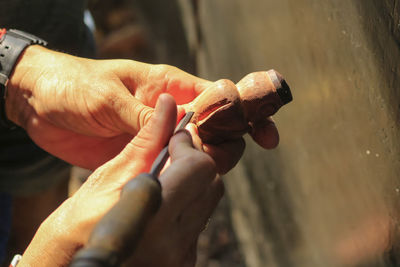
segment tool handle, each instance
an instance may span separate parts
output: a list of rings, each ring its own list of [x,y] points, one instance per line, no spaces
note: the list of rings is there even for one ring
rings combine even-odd
[[[100,266],[104,267],[119,266],[128,256],[132,254],[140,240],[146,226],[149,221],[159,208],[161,204],[161,186],[158,180],[149,174],[144,173],[129,181],[123,188],[120,199],[98,223],[91,234],[88,244],[80,251],[75,256],[70,266],[75,267],[96,267]]]

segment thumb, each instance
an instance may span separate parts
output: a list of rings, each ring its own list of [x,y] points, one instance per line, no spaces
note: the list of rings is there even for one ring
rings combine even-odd
[[[165,94],[161,94],[158,99],[154,112],[149,120],[132,140],[124,149],[119,156],[120,160],[120,163],[134,165],[137,172],[148,171],[152,163],[163,147],[167,145],[169,140],[173,133],[176,123],[177,110],[176,109],[176,104],[172,96]],[[133,159],[136,161],[132,164]]]

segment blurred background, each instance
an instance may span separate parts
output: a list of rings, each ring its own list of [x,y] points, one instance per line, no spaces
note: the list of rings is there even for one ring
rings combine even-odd
[[[95,22],[99,57],[104,58],[115,57],[130,58],[147,62],[171,64],[204,78],[212,80],[227,78],[236,82],[248,73],[260,70],[276,69],[283,74],[292,89],[295,100],[274,116],[281,135],[280,147],[271,151],[264,151],[247,138],[247,151],[238,166],[225,177],[226,195],[200,240],[198,266],[288,267],[293,266],[400,266],[400,233],[399,229],[400,167],[399,139],[400,105],[400,4],[398,0],[324,0],[217,0],[119,0],[109,1],[91,0],[89,6]]]
[[[153,63],[171,64],[203,78],[213,80],[227,78],[237,82],[248,73],[261,70],[275,69],[283,75],[291,87],[294,101],[281,109],[275,118],[281,137],[279,148],[269,151],[261,150],[249,137],[243,159],[225,178],[226,194],[199,241],[198,267],[361,267],[400,266],[400,64],[400,0],[134,0],[89,0],[85,19],[95,33],[98,58],[126,58]],[[88,175],[86,171],[75,169],[73,174],[75,181]]]

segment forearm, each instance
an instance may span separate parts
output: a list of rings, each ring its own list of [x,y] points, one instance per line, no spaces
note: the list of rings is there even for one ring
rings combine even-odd
[[[30,267],[53,266],[67,266],[72,256],[65,253],[72,250],[66,246],[60,242],[57,242],[46,240],[43,237],[39,239],[36,236],[40,235],[43,236],[39,230],[29,246],[23,255],[20,262],[19,261],[18,267]],[[49,236],[46,233],[45,236]]]
[[[67,266],[70,261],[77,250],[80,249],[82,242],[81,238],[86,235],[83,235],[74,230],[75,223],[71,220],[70,216],[72,212],[71,207],[68,200],[67,200],[51,215],[42,223],[31,242],[25,251],[19,264],[18,267],[25,266],[33,267],[48,266]]]

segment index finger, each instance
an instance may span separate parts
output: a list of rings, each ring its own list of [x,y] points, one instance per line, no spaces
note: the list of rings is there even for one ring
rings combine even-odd
[[[170,216],[178,216],[184,208],[191,204],[197,197],[207,191],[208,188],[216,176],[216,168],[214,160],[210,156],[203,152],[196,150],[192,145],[190,134],[186,131],[182,130],[173,136],[170,141],[169,148],[171,159],[171,163],[167,169],[163,172],[159,178],[163,189],[163,206],[169,210]]]
[[[145,79],[141,80],[135,93],[135,96],[141,100],[147,105],[152,106],[155,104],[159,94],[163,93],[167,93],[173,96],[178,105],[189,103],[199,95],[203,91],[212,84],[212,82],[195,76],[190,74],[175,67],[167,65],[152,65],[146,75]]]
[[[171,159],[171,162],[173,162],[184,156],[189,154],[194,150],[193,143],[191,135],[187,130],[183,129],[175,133],[173,137],[171,137],[168,148]]]

